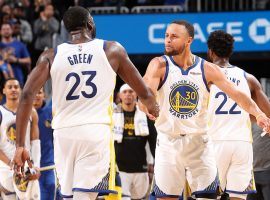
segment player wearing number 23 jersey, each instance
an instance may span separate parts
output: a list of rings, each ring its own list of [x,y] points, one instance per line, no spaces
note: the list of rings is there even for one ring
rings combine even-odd
[[[52,80],[52,101],[53,113],[52,128],[54,129],[55,163],[61,189],[61,193],[64,198],[73,198],[74,200],[89,199],[95,199],[98,194],[103,194],[114,192],[115,188],[114,183],[115,180],[113,172],[115,168],[113,160],[114,155],[110,148],[112,120],[113,92],[116,79],[116,72],[126,82],[132,87],[146,107],[146,109],[153,117],[157,117],[159,112],[154,95],[149,88],[146,87],[139,73],[130,60],[125,50],[119,43],[112,41],[106,41],[95,38],[95,24],[88,10],[82,7],[74,6],[66,11],[63,18],[64,24],[71,37],[71,41],[60,45],[56,48],[47,50],[42,53],[34,70],[31,74],[27,82],[23,91],[17,119],[18,135],[17,147],[14,159],[16,171],[21,170],[24,161],[28,156],[28,152],[23,148],[24,144],[25,130],[25,121],[35,95],[50,76]]]

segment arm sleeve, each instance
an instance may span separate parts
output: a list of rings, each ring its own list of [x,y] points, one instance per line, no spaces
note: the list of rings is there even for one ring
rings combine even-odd
[[[39,168],[40,167],[41,151],[40,140],[36,139],[38,140],[32,140],[31,143],[31,156],[34,163],[34,166]]]

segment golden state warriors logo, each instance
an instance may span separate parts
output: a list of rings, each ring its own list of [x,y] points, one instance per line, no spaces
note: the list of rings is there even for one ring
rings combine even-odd
[[[15,144],[16,138],[16,124],[14,124],[16,123],[12,124],[8,127],[6,132],[9,143],[10,142],[13,144]]]
[[[181,81],[181,82],[174,84],[171,88],[171,92],[169,97],[170,107],[170,113],[175,116],[182,119],[186,119],[191,117],[197,113],[198,111],[197,107],[199,99],[198,90],[198,86],[188,81]]]

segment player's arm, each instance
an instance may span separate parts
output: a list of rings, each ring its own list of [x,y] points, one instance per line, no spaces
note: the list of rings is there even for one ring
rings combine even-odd
[[[263,91],[262,87],[260,83],[253,75],[246,73],[246,77],[248,82],[251,93],[251,96],[252,98],[256,103],[261,110],[269,117],[270,115],[270,105],[269,100],[265,93]]]
[[[11,167],[12,167],[12,162],[0,148],[0,160],[6,164],[7,165]]]
[[[38,115],[35,109],[33,107],[31,118],[32,118],[30,134],[31,148],[31,157],[34,163],[35,168],[36,167],[40,167],[41,150],[39,136],[38,118]]]
[[[151,60],[148,66],[145,74],[143,78],[143,79],[147,86],[151,88],[155,95],[156,95],[158,89],[160,85],[164,78],[166,67],[166,61],[160,57],[156,57]]]
[[[16,146],[19,147],[24,147],[25,143],[25,137],[27,125],[27,121],[28,121],[31,114],[32,114],[32,110],[33,100],[36,94],[49,78],[50,76],[50,65],[52,64],[54,53],[53,49],[49,49],[51,50],[44,51],[40,56],[37,62],[36,66],[30,74],[24,87],[21,96],[17,112],[16,123]]]
[[[158,115],[158,110],[156,106],[156,104],[155,97],[153,93],[144,83],[142,78],[140,74],[136,68],[130,60],[126,51],[123,46],[116,42],[107,42],[105,52],[110,64],[115,72],[120,76],[122,80],[126,82],[136,93],[142,102],[147,108],[150,114],[153,114],[156,118]]]
[[[270,131],[270,122],[268,118],[266,116],[259,108],[253,100],[243,92],[237,89],[237,88],[231,81],[227,80],[226,76],[223,73],[218,66],[208,62],[206,62],[204,68],[205,66],[205,71],[206,79],[208,83],[213,83],[229,96],[241,107],[246,111],[252,115],[256,117],[259,126],[266,129],[267,132]],[[259,117],[261,119],[258,121]]]
[[[22,92],[17,112],[16,121],[16,150],[13,161],[14,161],[14,168],[17,173],[20,173],[26,160],[29,160],[29,155],[26,149],[24,149],[26,131],[27,127],[27,123],[31,114],[32,114],[32,110],[33,100],[36,94],[49,78],[50,76],[50,67],[53,61],[54,57],[54,49],[50,49],[45,51],[41,54],[35,67],[29,76]]]
[[[159,57],[156,57],[151,60],[147,68],[145,75],[144,75],[143,79],[146,84],[153,92],[156,97],[156,95],[157,91],[161,83],[164,78],[166,67],[166,65],[165,60]],[[141,110],[145,111],[145,107],[139,102],[139,106]],[[153,119],[149,116],[152,121]]]

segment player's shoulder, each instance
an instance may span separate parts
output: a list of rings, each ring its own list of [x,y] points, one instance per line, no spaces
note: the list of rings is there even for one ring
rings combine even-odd
[[[155,57],[150,61],[149,66],[153,66],[160,69],[161,68],[165,68],[168,63],[167,58],[164,56],[158,56],[160,57]]]
[[[127,54],[126,51],[126,50],[119,42],[115,41],[104,41],[104,50],[107,56],[109,55],[113,56],[117,56],[120,55],[125,56]]]
[[[55,51],[55,49],[51,48],[49,49],[48,49],[42,52],[42,53],[39,58],[39,60],[40,62],[45,61],[50,61],[50,63],[51,65],[53,61],[56,54]]]

